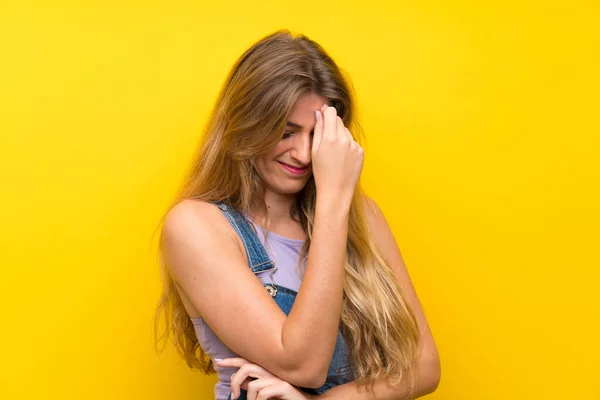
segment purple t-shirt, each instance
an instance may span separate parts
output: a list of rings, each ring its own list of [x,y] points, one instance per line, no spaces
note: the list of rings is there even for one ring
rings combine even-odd
[[[266,230],[252,221],[258,233],[259,240],[265,248],[269,256],[275,263],[278,269],[273,275],[275,284],[297,291],[300,287],[301,279],[298,273],[297,264],[300,252],[305,240],[297,240],[289,238],[270,232],[265,236]],[[219,358],[221,359],[237,357],[216,335],[202,318],[192,318],[200,346],[211,359]],[[230,392],[230,377],[238,368],[221,368],[215,365],[218,378],[214,391],[216,400],[226,400]],[[270,272],[255,274],[264,283],[271,283]],[[306,267],[306,260],[302,260],[301,268]]]

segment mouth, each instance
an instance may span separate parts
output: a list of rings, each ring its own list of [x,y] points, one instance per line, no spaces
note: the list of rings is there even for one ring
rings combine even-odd
[[[278,161],[278,162],[284,169],[293,174],[297,175],[301,175],[307,172],[309,168],[309,166],[304,167],[300,168]]]

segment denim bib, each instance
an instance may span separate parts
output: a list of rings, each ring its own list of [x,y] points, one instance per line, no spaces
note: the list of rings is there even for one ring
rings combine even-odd
[[[242,214],[223,203],[213,203],[219,208],[241,238],[246,251],[249,265],[253,273],[274,272],[277,268],[268,255],[250,223]],[[299,389],[311,394],[320,395],[332,387],[352,381],[353,375],[350,367],[349,356],[347,345],[342,333],[338,330],[334,353],[329,367],[325,384],[318,389],[304,388]],[[287,316],[291,311],[297,292],[288,288],[280,286],[272,282],[263,284],[276,303]],[[242,389],[239,400],[246,400],[246,391]],[[230,394],[228,400],[232,399]]]

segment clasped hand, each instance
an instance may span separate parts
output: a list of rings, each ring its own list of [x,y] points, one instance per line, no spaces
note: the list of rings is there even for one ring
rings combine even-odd
[[[288,400],[305,400],[317,398],[316,396],[310,395],[299,390],[295,387],[287,382],[282,380],[258,365],[252,363],[242,358],[230,358],[222,360],[215,360],[215,364],[220,367],[239,368],[239,370],[231,376],[231,400],[239,398],[242,389],[247,390],[247,400],[267,400],[271,399]]]

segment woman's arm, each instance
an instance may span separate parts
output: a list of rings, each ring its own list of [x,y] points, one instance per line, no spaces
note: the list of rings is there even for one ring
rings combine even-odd
[[[342,285],[348,229],[349,201],[334,202],[331,196],[317,201],[313,235],[304,279],[289,316],[284,314],[249,268],[240,239],[233,228],[215,205],[204,202],[188,200],[178,204],[167,214],[164,227],[165,257],[172,277],[210,327],[229,348],[244,358],[263,367],[291,384],[306,387],[320,387],[325,380],[329,362],[333,353],[341,311]],[[328,310],[321,314],[314,310]]]
[[[368,391],[352,382],[340,385],[330,389],[320,396],[302,392],[287,382],[269,373],[261,367],[240,358],[232,358],[219,361],[218,364],[225,367],[234,367],[240,369],[231,378],[232,399],[239,398],[241,389],[248,390],[247,396],[248,400],[274,398],[288,400],[316,400],[320,399],[341,400],[412,400],[433,392],[439,384],[439,359],[436,355],[423,350],[419,359],[420,373],[417,380],[417,386],[414,394],[409,397],[408,384],[405,379],[392,388],[383,379],[375,382],[372,391]]]
[[[368,199],[368,207],[367,214],[371,232],[395,272],[396,278],[407,301],[414,311],[421,335],[420,352],[418,361],[419,365],[416,392],[414,398],[420,397],[435,391],[440,381],[441,367],[437,348],[423,310],[390,227],[386,220],[382,211],[372,199]],[[387,384],[385,380],[376,381],[373,387],[373,391],[368,391],[352,382],[334,387],[319,397],[325,400],[330,399],[359,400],[402,400],[409,399],[409,383],[407,379],[403,379],[400,383],[392,387]]]
[[[434,391],[439,384],[441,371],[438,351],[425,315],[390,227],[382,211],[372,199],[368,198],[367,215],[371,232],[395,272],[396,278],[407,301],[414,311],[420,331],[420,339],[419,372],[415,397],[423,396]],[[361,388],[353,382],[337,386],[324,393],[320,398],[327,399],[362,400],[376,399],[381,400],[401,400],[408,399],[409,382],[405,378],[397,385],[391,388],[384,380],[376,381],[372,391],[368,392]]]
[[[383,380],[376,381],[372,391],[366,391],[363,387],[359,387],[354,381],[334,387],[330,389],[317,398],[327,400],[407,400],[424,396],[435,391],[439,383],[440,377],[440,368],[439,359],[435,350],[435,345],[431,342],[422,346],[422,353],[419,359],[419,366],[420,372],[418,376],[414,397],[409,397],[409,383],[405,378],[398,384],[394,386],[390,386]]]

